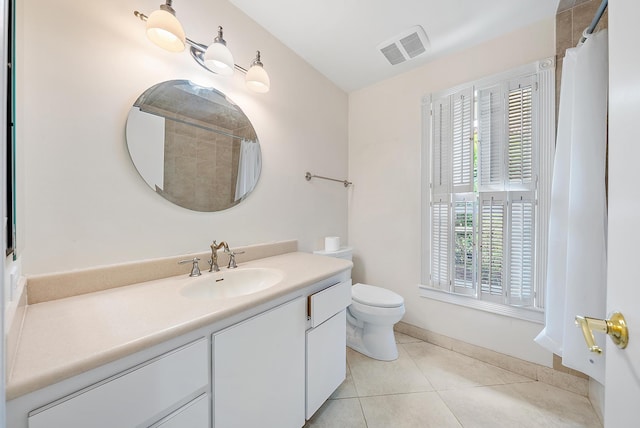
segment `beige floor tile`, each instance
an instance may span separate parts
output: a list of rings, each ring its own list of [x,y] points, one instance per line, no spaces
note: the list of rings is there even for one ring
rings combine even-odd
[[[367,428],[360,403],[358,398],[351,398],[347,399],[330,399],[324,404],[304,426],[304,428]]]
[[[504,427],[558,428],[565,427],[600,428],[602,427],[588,399],[579,395],[539,382],[528,382],[517,384],[472,388],[444,391],[439,391],[440,396],[465,428]]]
[[[394,361],[380,361],[372,359],[348,348],[347,353],[347,360],[356,389],[360,397],[366,396],[416,392],[433,391],[433,387],[421,372],[402,345],[398,345],[399,357]]]
[[[443,390],[488,385],[497,385],[532,381],[530,379],[464,355],[427,343],[411,343],[402,345],[419,368],[436,390]]]
[[[347,363],[346,372],[346,377],[342,384],[338,388],[330,397],[332,399],[345,398],[349,398],[358,397],[358,396],[350,369]]]
[[[432,427],[436,428],[461,427],[455,416],[450,411],[436,392],[423,392],[421,393],[400,394],[386,396],[364,397],[360,399],[368,428],[425,428]]]
[[[419,339],[396,331],[394,333],[396,343],[400,344],[407,343],[412,343],[421,342],[423,341]]]
[[[586,397],[541,382],[537,382],[461,354],[400,334],[395,336],[398,342],[399,358],[391,363],[371,359],[347,348],[347,375],[345,381],[332,396],[304,427],[367,428],[477,427],[504,428],[519,427],[544,428],[567,427],[603,428],[591,404]]]
[[[521,396],[529,403],[538,408],[543,415],[545,420],[544,426],[553,427],[589,427],[598,428],[603,427],[588,398],[547,384],[542,382],[525,383],[510,385],[510,389]]]
[[[512,390],[510,385],[502,385],[500,386],[474,387],[470,388],[442,391],[438,392],[445,403],[465,428],[491,428],[506,427],[532,428],[549,427],[544,424],[547,420],[541,411]]]

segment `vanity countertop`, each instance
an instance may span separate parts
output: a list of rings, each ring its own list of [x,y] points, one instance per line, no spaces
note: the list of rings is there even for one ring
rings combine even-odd
[[[281,282],[267,289],[250,295],[216,299],[193,299],[182,296],[179,290],[193,280],[186,275],[161,279],[31,305],[27,306],[14,361],[7,384],[6,395],[9,400],[95,368],[202,327],[212,324],[301,289],[351,268],[351,261],[299,252],[294,252],[242,263],[238,268],[261,267],[280,269],[285,275]],[[215,275],[204,271],[202,275]]]

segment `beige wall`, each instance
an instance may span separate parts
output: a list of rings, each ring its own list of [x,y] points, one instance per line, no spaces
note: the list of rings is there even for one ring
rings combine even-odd
[[[552,18],[467,50],[437,60],[418,69],[349,94],[349,175],[354,184],[349,203],[349,242],[354,248],[354,280],[387,287],[404,296],[407,310],[404,321],[425,329],[533,362],[551,366],[552,356],[533,342],[542,325],[418,297],[422,257],[428,260],[429,254],[421,254],[421,100],[424,95],[554,55],[555,50],[554,23]]]
[[[213,239],[228,241],[233,246],[298,238],[300,250],[321,249],[325,235],[347,236],[347,190],[334,183],[304,180],[305,172],[338,177],[347,177],[347,95],[226,0],[199,0],[173,3],[189,37],[204,44],[212,42],[217,25],[223,25],[226,39],[237,63],[247,68],[259,48],[273,87],[268,94],[255,94],[245,90],[242,73],[225,79],[206,72],[192,60],[188,52],[173,54],[155,47],[145,36],[144,23],[132,15],[135,8],[149,15],[161,2],[157,0],[117,0],[107,3],[64,0],[53,2],[26,0],[17,2],[17,61],[18,199],[18,249],[25,274],[43,273],[206,250]],[[239,206],[217,213],[193,212],[167,202],[147,187],[130,161],[125,144],[125,122],[130,106],[145,89],[159,82],[174,79],[187,79],[214,87],[228,95],[251,120],[262,144],[264,170],[255,191]]]

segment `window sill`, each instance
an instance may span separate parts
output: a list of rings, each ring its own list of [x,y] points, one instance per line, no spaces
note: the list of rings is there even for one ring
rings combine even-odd
[[[473,297],[457,294],[450,293],[422,285],[420,285],[420,296],[431,299],[483,311],[514,318],[536,323],[544,325],[544,311],[540,310],[512,306],[480,300]]]

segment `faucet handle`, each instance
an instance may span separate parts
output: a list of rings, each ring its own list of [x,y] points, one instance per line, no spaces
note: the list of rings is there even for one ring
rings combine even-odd
[[[182,260],[178,262],[178,264],[193,263],[191,273],[188,275],[191,277],[196,277],[201,275],[201,273],[199,267],[198,262],[200,259],[196,257],[192,259]]]
[[[227,266],[227,268],[237,268],[237,264],[235,260],[235,256],[238,254],[244,254],[244,251],[239,251],[235,252],[231,250],[227,249],[225,251],[229,256],[229,262]]]

